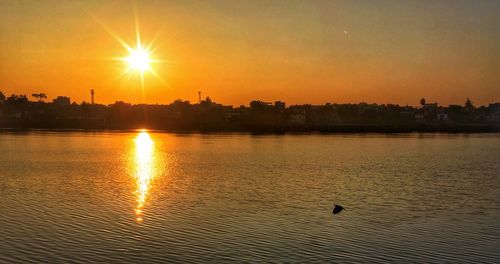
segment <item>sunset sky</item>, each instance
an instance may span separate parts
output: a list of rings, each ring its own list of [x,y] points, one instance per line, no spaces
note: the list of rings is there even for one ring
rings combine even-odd
[[[468,96],[478,105],[500,101],[500,0],[464,1],[332,1],[277,1],[240,0],[217,1],[66,1],[57,0],[31,1],[0,0],[0,90],[7,94],[45,92],[50,100],[59,95],[70,96],[73,102],[90,101],[89,90],[96,89],[96,102],[107,104],[119,100],[135,103],[169,103],[178,98],[196,102],[198,90],[220,104],[247,105],[252,98],[267,101],[282,100],[290,104],[338,102],[372,102],[416,105],[421,97],[446,105],[453,103],[462,104]],[[144,72],[144,90],[139,74],[121,75],[128,65],[117,59],[131,55],[116,38],[136,47],[136,17],[142,43],[156,49],[151,58],[163,61],[151,65],[157,76],[148,71]]]

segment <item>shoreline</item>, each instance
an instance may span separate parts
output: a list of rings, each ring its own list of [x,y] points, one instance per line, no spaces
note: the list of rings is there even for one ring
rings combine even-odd
[[[73,132],[94,133],[130,133],[144,130],[149,132],[160,133],[187,134],[239,134],[262,135],[290,135],[337,134],[495,134],[500,133],[500,128],[494,129],[470,129],[466,130],[446,129],[370,129],[368,128],[359,130],[349,129],[351,128],[343,129],[317,130],[274,130],[270,129],[262,130],[186,130],[143,128],[113,128],[115,129],[109,128],[0,128],[0,134],[5,133],[20,132],[18,133],[29,132],[54,132],[69,133]]]

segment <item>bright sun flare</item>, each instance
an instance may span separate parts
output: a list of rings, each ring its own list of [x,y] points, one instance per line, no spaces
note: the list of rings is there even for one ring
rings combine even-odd
[[[129,57],[126,58],[126,60],[130,69],[138,71],[142,73],[151,69],[150,64],[151,60],[147,51],[143,50],[141,47],[137,47],[135,50],[131,50],[130,53]]]
[[[151,42],[147,44],[141,41],[138,21],[136,17],[136,43],[135,47],[127,43],[121,38],[106,27],[105,28],[111,36],[115,38],[123,47],[128,53],[123,57],[116,57],[112,59],[115,60],[120,61],[125,64],[125,69],[121,72],[120,77],[125,77],[129,78],[134,75],[140,76],[142,90],[144,90],[144,82],[146,73],[152,75],[163,84],[165,84],[165,82],[156,71],[155,66],[156,64],[169,62],[155,58],[155,53],[159,47],[154,45],[156,38],[154,38]]]

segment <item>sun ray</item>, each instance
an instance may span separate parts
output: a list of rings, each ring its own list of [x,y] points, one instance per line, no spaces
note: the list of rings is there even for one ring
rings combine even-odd
[[[159,33],[157,32],[148,45],[146,49],[148,50],[152,50],[151,51],[153,54],[157,48],[158,50],[158,46],[154,48],[153,47],[157,40],[159,35]]]
[[[128,51],[130,52],[132,49],[133,48],[129,45],[121,38],[110,28],[90,13],[85,10],[84,11],[98,24],[112,37],[119,43]]]
[[[136,42],[137,48],[141,48],[142,49],[141,45],[141,41],[139,25],[138,17],[137,13],[137,9],[135,6],[134,11],[135,20],[136,36]]]
[[[156,77],[158,81],[160,81],[161,84],[168,88],[168,85],[167,84],[163,79],[156,71],[152,69],[150,72]]]
[[[141,73],[141,89],[143,102],[145,99],[145,90],[144,79],[144,75],[145,74]]]

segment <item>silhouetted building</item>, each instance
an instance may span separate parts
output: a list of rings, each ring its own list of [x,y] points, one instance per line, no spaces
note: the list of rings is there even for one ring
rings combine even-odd
[[[494,104],[489,104],[490,113],[488,119],[494,122],[500,122],[500,103],[492,103]]]
[[[288,120],[289,124],[294,125],[298,125],[302,126],[306,124],[306,111],[304,110],[295,110],[289,115]]]
[[[427,103],[423,105],[422,104],[422,109],[425,111],[433,111],[437,110],[438,104],[436,103]]]
[[[58,96],[57,98],[53,99],[53,104],[59,106],[69,106],[71,104],[70,99],[69,97],[63,96]]]
[[[250,102],[250,107],[254,109],[262,109],[273,106],[272,105],[272,103],[268,102],[266,102],[259,100],[254,100]]]
[[[437,120],[442,121],[448,121],[448,113],[446,113],[445,109],[441,108],[439,108],[437,112]]]
[[[285,102],[279,101],[275,101],[274,103],[274,107],[279,110],[283,110],[287,107],[286,106]]]
[[[123,129],[146,128],[179,131],[242,131],[279,133],[291,131],[350,132],[410,132],[414,131],[471,132],[500,132],[500,102],[475,108],[470,101],[464,105],[451,105],[442,108],[436,103],[430,104],[422,100],[421,107],[402,106],[391,104],[380,104],[362,103],[356,104],[294,105],[287,107],[285,102],[275,100],[274,104],[258,100],[251,101],[250,107],[242,106],[235,108],[216,103],[208,97],[197,104],[192,104],[188,101],[177,100],[167,105],[151,105],[143,104],[135,105],[123,102],[117,102],[108,106],[96,104],[70,104],[70,97],[59,96],[48,104],[41,101],[29,101],[25,95],[11,95],[0,103],[0,128],[67,128],[90,129]]]

